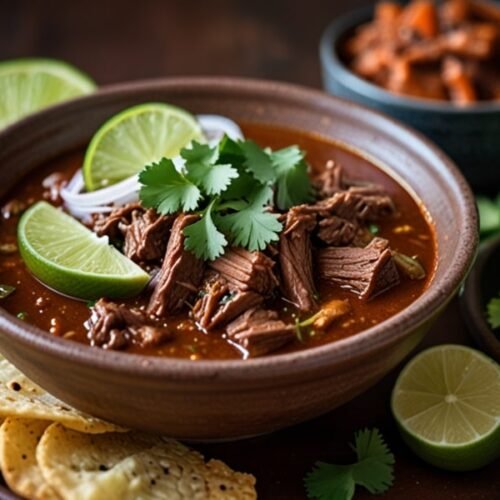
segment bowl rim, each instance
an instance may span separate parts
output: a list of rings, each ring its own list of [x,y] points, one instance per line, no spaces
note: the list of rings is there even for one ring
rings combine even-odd
[[[273,81],[228,77],[178,77],[132,82],[104,87],[96,93],[54,106],[26,118],[0,132],[0,145],[14,133],[20,134],[29,127],[51,122],[51,117],[76,112],[94,101],[98,103],[132,95],[136,92],[149,92],[171,90],[190,92],[207,88],[219,93],[223,90],[230,96],[244,91],[274,97],[279,101],[281,96],[303,106],[327,106],[327,104],[352,108],[360,115],[397,127],[417,140],[420,147],[432,156],[449,175],[461,194],[457,199],[460,212],[457,228],[463,235],[448,268],[440,279],[434,279],[419,297],[403,310],[384,321],[355,335],[320,346],[289,353],[272,355],[246,360],[188,360],[109,351],[58,338],[13,316],[0,307],[0,331],[27,349],[34,349],[66,361],[120,375],[127,374],[150,379],[198,382],[202,379],[225,382],[245,381],[275,383],[273,376],[296,373],[299,369],[301,373],[317,372],[336,363],[341,364],[352,358],[358,358],[381,350],[405,338],[442,308],[458,290],[474,260],[478,241],[477,216],[473,195],[461,172],[443,152],[421,134],[382,113],[329,95],[321,91],[293,84]]]
[[[482,302],[482,292],[481,283],[483,275],[491,260],[500,254],[500,235],[496,235],[488,238],[480,244],[477,259],[464,285],[463,291],[460,297],[463,315],[469,330],[471,334],[488,354],[500,362],[500,339],[495,334],[486,319],[485,311]]]
[[[495,114],[500,112],[500,101],[491,100],[487,101],[480,101],[475,104],[461,107],[450,102],[400,95],[389,91],[357,75],[346,66],[338,54],[338,43],[344,36],[348,32],[373,18],[374,6],[369,6],[349,12],[334,19],[324,30],[320,40],[319,47],[320,58],[323,68],[330,77],[341,81],[348,88],[353,89],[364,98],[392,107],[415,112],[436,112],[453,115]]]

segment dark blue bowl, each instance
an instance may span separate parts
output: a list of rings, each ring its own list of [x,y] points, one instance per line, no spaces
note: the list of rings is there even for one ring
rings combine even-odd
[[[413,127],[426,135],[443,149],[459,166],[469,181],[475,188],[487,192],[497,192],[500,187],[500,101],[483,102],[465,107],[459,107],[447,102],[433,101],[394,94],[359,77],[350,70],[341,59],[339,50],[347,36],[359,25],[370,20],[373,16],[373,7],[348,14],[337,19],[327,27],[321,39],[320,52],[324,88],[330,93],[377,109]]]

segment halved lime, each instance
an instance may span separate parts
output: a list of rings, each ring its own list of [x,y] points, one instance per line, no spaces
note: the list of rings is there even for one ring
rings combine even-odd
[[[84,161],[83,172],[86,189],[90,191],[105,187],[125,179],[139,172],[148,164],[159,161],[164,157],[170,158],[178,154],[181,149],[194,139],[200,139],[202,135],[200,126],[194,117],[182,109],[162,103],[146,103],[129,108],[112,117],[96,132],[87,150]]]
[[[48,203],[42,201],[35,204],[23,214],[18,227],[18,242],[21,255],[26,265],[35,276],[50,287],[64,294],[88,300],[97,299],[101,297],[118,298],[133,296],[141,292],[149,280],[149,275],[133,262],[109,244],[107,236],[101,238],[71,217]]]
[[[19,59],[0,63],[0,129],[1,129],[30,114],[57,103],[90,93],[96,88],[95,83],[87,76],[72,66],[60,61],[45,59]]]
[[[412,450],[425,461],[440,468],[451,470],[472,470],[482,467],[500,456],[500,366],[494,361],[478,351],[464,346],[454,345],[443,345],[426,350],[410,361],[400,374],[392,394],[392,410],[405,440]]]

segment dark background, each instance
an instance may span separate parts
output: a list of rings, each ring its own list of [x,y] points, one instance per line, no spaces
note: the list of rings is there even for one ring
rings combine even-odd
[[[0,0],[0,60],[31,56],[40,56],[64,59],[89,73],[100,84],[174,75],[231,75],[290,81],[320,87],[320,73],[318,57],[318,44],[322,31],[331,20],[340,13],[372,3],[366,0],[248,0],[244,1],[216,0],[112,0],[108,1],[50,0],[44,1]]]
[[[0,59],[39,56],[63,59],[86,71],[101,85],[129,80],[182,75],[231,75],[282,80],[319,87],[321,83],[318,50],[319,37],[327,24],[340,13],[372,3],[366,0],[254,0],[240,1],[218,0],[151,1],[143,0],[81,1],[61,0],[53,1],[0,0]],[[348,443],[357,428],[378,426],[396,455],[396,483],[382,498],[390,500],[435,499],[492,500],[498,497],[498,462],[476,473],[460,474],[447,473],[426,465],[409,452],[397,434],[388,403],[398,368],[381,383],[342,408],[311,422],[267,436],[242,442],[201,446],[203,453],[224,460],[237,470],[251,472],[256,475],[259,498],[291,500],[305,498],[302,478],[316,460],[347,463],[353,459]],[[431,331],[422,347],[445,342],[470,343],[459,316],[458,306],[455,301]],[[376,498],[359,488],[356,499]]]

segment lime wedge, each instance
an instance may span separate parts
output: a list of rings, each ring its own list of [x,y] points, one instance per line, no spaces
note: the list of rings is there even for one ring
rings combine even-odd
[[[129,259],[108,243],[107,237],[101,238],[74,219],[51,205],[43,201],[35,204],[23,214],[18,227],[18,242],[21,255],[26,265],[35,276],[50,287],[64,294],[88,300],[97,299],[101,297],[118,298],[133,296],[141,292],[149,280],[149,275]]]
[[[444,345],[426,350],[410,361],[400,374],[392,394],[392,409],[405,441],[420,458],[435,466],[450,470],[472,470],[482,467],[500,456],[500,367],[496,362],[474,349],[457,345]]]
[[[161,103],[148,103],[129,108],[112,117],[96,132],[87,150],[84,162],[83,171],[86,189],[90,191],[105,187],[123,180],[139,172],[148,164],[159,161],[164,157],[170,158],[178,154],[180,150],[194,139],[200,139],[202,135],[201,129],[195,118],[187,112],[179,108]]]
[[[1,129],[30,114],[57,103],[90,93],[95,89],[95,84],[90,78],[75,68],[63,62],[45,59],[21,59],[0,63],[0,129]]]

